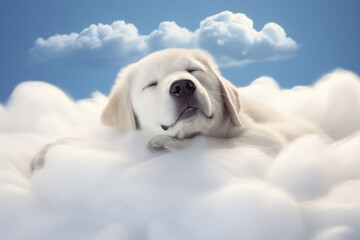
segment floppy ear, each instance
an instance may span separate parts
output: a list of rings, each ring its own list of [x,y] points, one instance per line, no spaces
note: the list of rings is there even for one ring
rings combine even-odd
[[[239,127],[243,126],[243,125],[240,118],[241,104],[237,88],[229,81],[223,77],[221,76],[219,72],[217,72],[216,75],[219,80],[222,96],[225,106],[227,109],[230,116],[230,118],[235,126],[239,126]]]
[[[217,66],[211,56],[205,52],[201,50],[195,50],[196,53],[199,59],[211,69],[216,76],[220,83],[220,88],[223,101],[226,108],[229,114],[230,118],[234,125],[239,127],[243,126],[240,116],[241,104],[238,91],[236,87],[229,81],[223,77],[219,71]]]
[[[130,88],[131,86],[129,77],[130,73],[130,67],[128,67],[121,71],[117,78],[116,83],[112,89],[110,94],[108,103],[102,113],[101,119],[104,124],[112,127],[116,127],[125,132],[131,131],[136,129],[136,122],[130,98]]]

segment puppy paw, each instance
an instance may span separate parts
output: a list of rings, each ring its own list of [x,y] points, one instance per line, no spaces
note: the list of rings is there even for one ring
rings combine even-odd
[[[180,146],[181,141],[179,141],[179,140],[167,135],[158,135],[149,140],[149,141],[147,145],[149,149],[156,151],[164,151],[168,150],[172,148],[178,148],[179,144]]]

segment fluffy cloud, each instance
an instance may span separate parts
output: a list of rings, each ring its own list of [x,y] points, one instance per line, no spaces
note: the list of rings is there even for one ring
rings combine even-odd
[[[179,27],[175,22],[162,22],[157,30],[155,30],[148,36],[146,40],[149,47],[149,51],[153,51],[171,47],[188,48],[192,48],[196,47],[196,34],[195,34],[187,29]]]
[[[92,98],[74,102],[62,91],[54,86],[41,82],[24,82],[15,89],[7,105],[0,105],[0,235],[2,239],[211,239],[256,239],[343,240],[360,239],[360,113],[360,78],[350,72],[338,70],[320,79],[313,87],[297,87],[290,90],[281,89],[274,80],[268,77],[258,78],[249,87],[238,89],[243,94],[248,94],[296,117],[305,119],[315,124],[335,140],[329,140],[317,135],[303,137],[285,147],[278,156],[271,156],[252,146],[244,145],[227,148],[213,148],[214,141],[203,137],[194,138],[190,148],[161,154],[150,152],[145,147],[148,134],[140,131],[125,135],[101,125],[99,117],[107,98],[96,92]],[[28,167],[32,156],[49,140],[64,135],[79,136],[79,140],[52,148],[46,156],[47,162],[45,168],[32,175]]]
[[[76,61],[84,62],[86,63],[96,61],[100,63],[103,61],[112,64],[122,64],[135,59],[147,51],[147,46],[144,36],[140,36],[137,29],[134,25],[125,23],[124,21],[117,21],[109,25],[100,24],[96,25],[91,25],[80,33],[75,33],[52,36],[47,39],[39,38],[35,41],[34,46],[30,51],[30,55],[34,61],[40,62],[53,59],[72,58]]]
[[[202,48],[207,50],[216,57],[220,65],[226,66],[241,65],[249,62],[267,60],[274,60],[288,57],[296,51],[298,47],[296,42],[287,36],[285,30],[276,23],[267,23],[260,32],[253,28],[253,21],[244,14],[225,11],[218,14],[211,16],[200,22],[199,28],[193,31],[180,27],[174,22],[161,22],[159,27],[148,35],[141,35],[135,26],[121,21],[117,21],[110,25],[103,24],[91,25],[80,33],[75,33],[51,36],[47,39],[38,38],[30,50],[30,56],[34,61],[39,62],[64,58],[82,62],[96,62],[100,64],[127,64],[149,53],[157,50],[171,47],[192,48]]]
[[[200,27],[196,32],[198,36],[198,46],[208,50],[218,57],[220,63],[224,65],[241,65],[248,62],[264,60],[273,60],[287,57],[296,51],[298,47],[295,41],[290,38],[286,37],[286,33],[282,27],[275,23],[267,23],[260,32],[254,30],[252,20],[243,14],[236,13],[236,14],[227,11],[207,18],[200,23]]]

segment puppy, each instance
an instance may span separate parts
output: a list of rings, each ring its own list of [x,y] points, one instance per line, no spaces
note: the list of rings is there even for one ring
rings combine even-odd
[[[126,132],[142,129],[152,133],[154,137],[149,140],[148,147],[153,150],[165,150],[171,148],[182,148],[186,146],[186,139],[201,135],[219,139],[228,140],[236,144],[255,145],[270,153],[277,153],[284,144],[306,134],[318,132],[316,128],[304,122],[287,117],[265,104],[239,94],[238,89],[221,75],[212,57],[204,51],[196,49],[191,50],[183,49],[167,49],[150,54],[139,61],[122,69],[113,87],[107,104],[102,114],[101,119],[104,124]],[[35,170],[44,166],[47,151],[55,145],[69,143],[69,137],[64,137],[56,140],[44,146],[34,158],[31,164],[31,169]]]
[[[120,72],[110,95],[109,100],[102,114],[102,122],[106,125],[117,128],[124,132],[142,129],[149,131],[155,135],[147,144],[151,149],[162,150],[173,147],[181,147],[183,141],[178,141],[200,135],[224,139],[237,139],[245,143],[260,145],[264,145],[277,152],[283,144],[306,134],[317,132],[316,128],[306,123],[285,116],[265,104],[239,94],[238,89],[221,75],[212,57],[204,51],[196,49],[191,50],[183,49],[167,49],[150,54],[139,61],[125,68]]]

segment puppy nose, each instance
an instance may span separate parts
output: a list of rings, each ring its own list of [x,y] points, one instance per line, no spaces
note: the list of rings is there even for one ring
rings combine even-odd
[[[186,96],[191,96],[195,92],[196,88],[195,84],[190,80],[186,80],[186,79],[184,80],[178,80],[172,83],[170,87],[170,91],[169,92],[171,96],[179,97]]]

